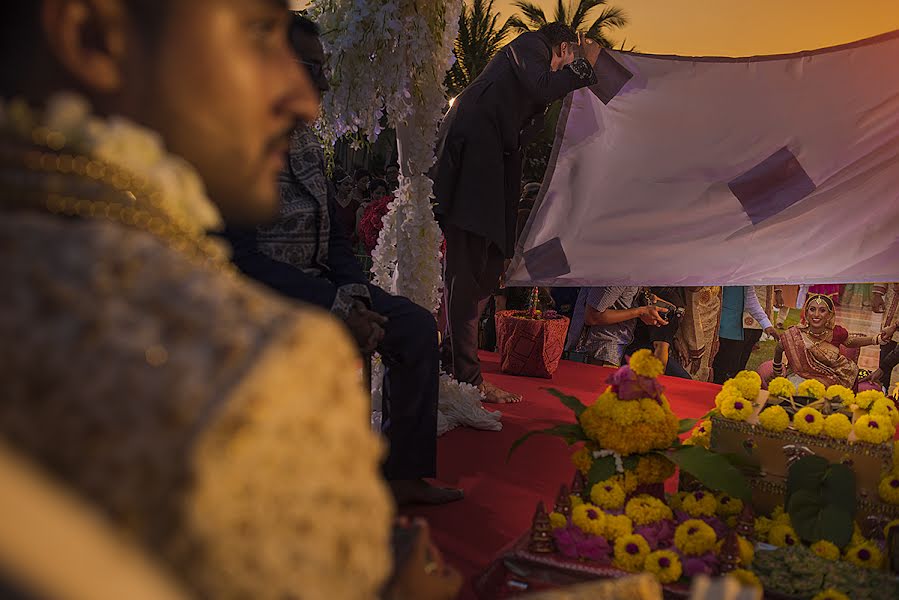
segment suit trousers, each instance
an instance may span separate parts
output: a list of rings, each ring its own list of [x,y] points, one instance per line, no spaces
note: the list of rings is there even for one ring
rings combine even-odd
[[[439,383],[439,356],[436,321],[430,312],[404,297],[392,295],[373,285],[368,285],[373,310],[386,317],[385,336],[377,349],[385,365],[382,400],[382,431],[389,443],[389,452],[383,467],[385,477],[389,480],[415,479],[436,476],[436,448]]]
[[[490,297],[498,286],[504,264],[504,257],[501,249],[484,237],[462,229],[451,224],[444,224],[443,230],[446,241],[446,252],[444,269],[444,308],[446,316],[442,354],[443,368],[461,382],[476,385],[483,381],[478,354],[478,321],[485,308]]]

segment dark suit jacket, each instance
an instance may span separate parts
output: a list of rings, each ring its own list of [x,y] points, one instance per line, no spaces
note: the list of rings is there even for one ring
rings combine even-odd
[[[339,287],[349,284],[369,284],[368,279],[365,275],[347,237],[335,217],[334,202],[328,201],[328,207],[331,218],[327,264],[327,269],[319,276],[311,275],[289,264],[270,258],[259,250],[255,229],[227,229],[225,236],[233,248],[232,262],[246,275],[289,297],[328,309],[332,307]]]
[[[579,77],[574,69],[566,68],[553,72],[550,67],[552,52],[548,39],[537,31],[522,34],[498,53],[479,76],[459,96],[441,125],[437,151],[438,160],[433,173],[435,181],[436,211],[439,220],[484,237],[501,249],[506,256],[511,256],[514,248],[516,208],[520,193],[521,167],[521,146],[528,141],[522,139],[522,130],[536,117],[541,119],[547,105],[574,90],[595,83],[595,76],[590,79]]]

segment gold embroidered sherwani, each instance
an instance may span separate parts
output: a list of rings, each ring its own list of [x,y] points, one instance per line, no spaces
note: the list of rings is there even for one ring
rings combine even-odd
[[[226,261],[200,260],[189,252],[190,241],[164,235],[166,211],[143,214],[140,195],[133,202],[133,214],[115,209],[129,199],[75,172],[58,177],[43,171],[61,168],[53,153],[41,149],[47,163],[17,159],[15,144],[5,144],[0,162],[0,282],[0,437],[99,507],[115,525],[162,560],[200,598],[374,598],[390,568],[389,536],[391,507],[377,468],[384,449],[370,427],[369,406],[355,373],[358,359],[343,329],[323,312],[287,303],[226,270]]]

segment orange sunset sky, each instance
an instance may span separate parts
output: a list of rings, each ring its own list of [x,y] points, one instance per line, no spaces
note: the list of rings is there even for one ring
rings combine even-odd
[[[610,0],[611,4],[626,10],[630,23],[625,29],[610,32],[612,39],[619,42],[626,38],[628,47],[634,44],[639,52],[670,54],[741,56],[784,53],[836,45],[899,29],[899,0]],[[513,13],[512,0],[495,0],[495,6],[505,18]],[[550,17],[557,0],[537,0]],[[295,0],[294,4],[302,6],[305,2]]]

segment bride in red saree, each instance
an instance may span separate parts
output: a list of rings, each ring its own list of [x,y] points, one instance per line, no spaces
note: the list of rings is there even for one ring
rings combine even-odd
[[[773,364],[775,376],[785,376],[796,384],[808,379],[815,379],[827,386],[841,385],[854,390],[858,382],[859,367],[856,363],[842,354],[840,348],[860,348],[864,346],[882,344],[893,336],[887,330],[872,336],[857,334],[850,335],[848,331],[835,323],[836,316],[834,302],[830,296],[819,294],[810,294],[804,303],[802,323],[785,330],[775,348]],[[782,363],[786,354],[787,364]]]

